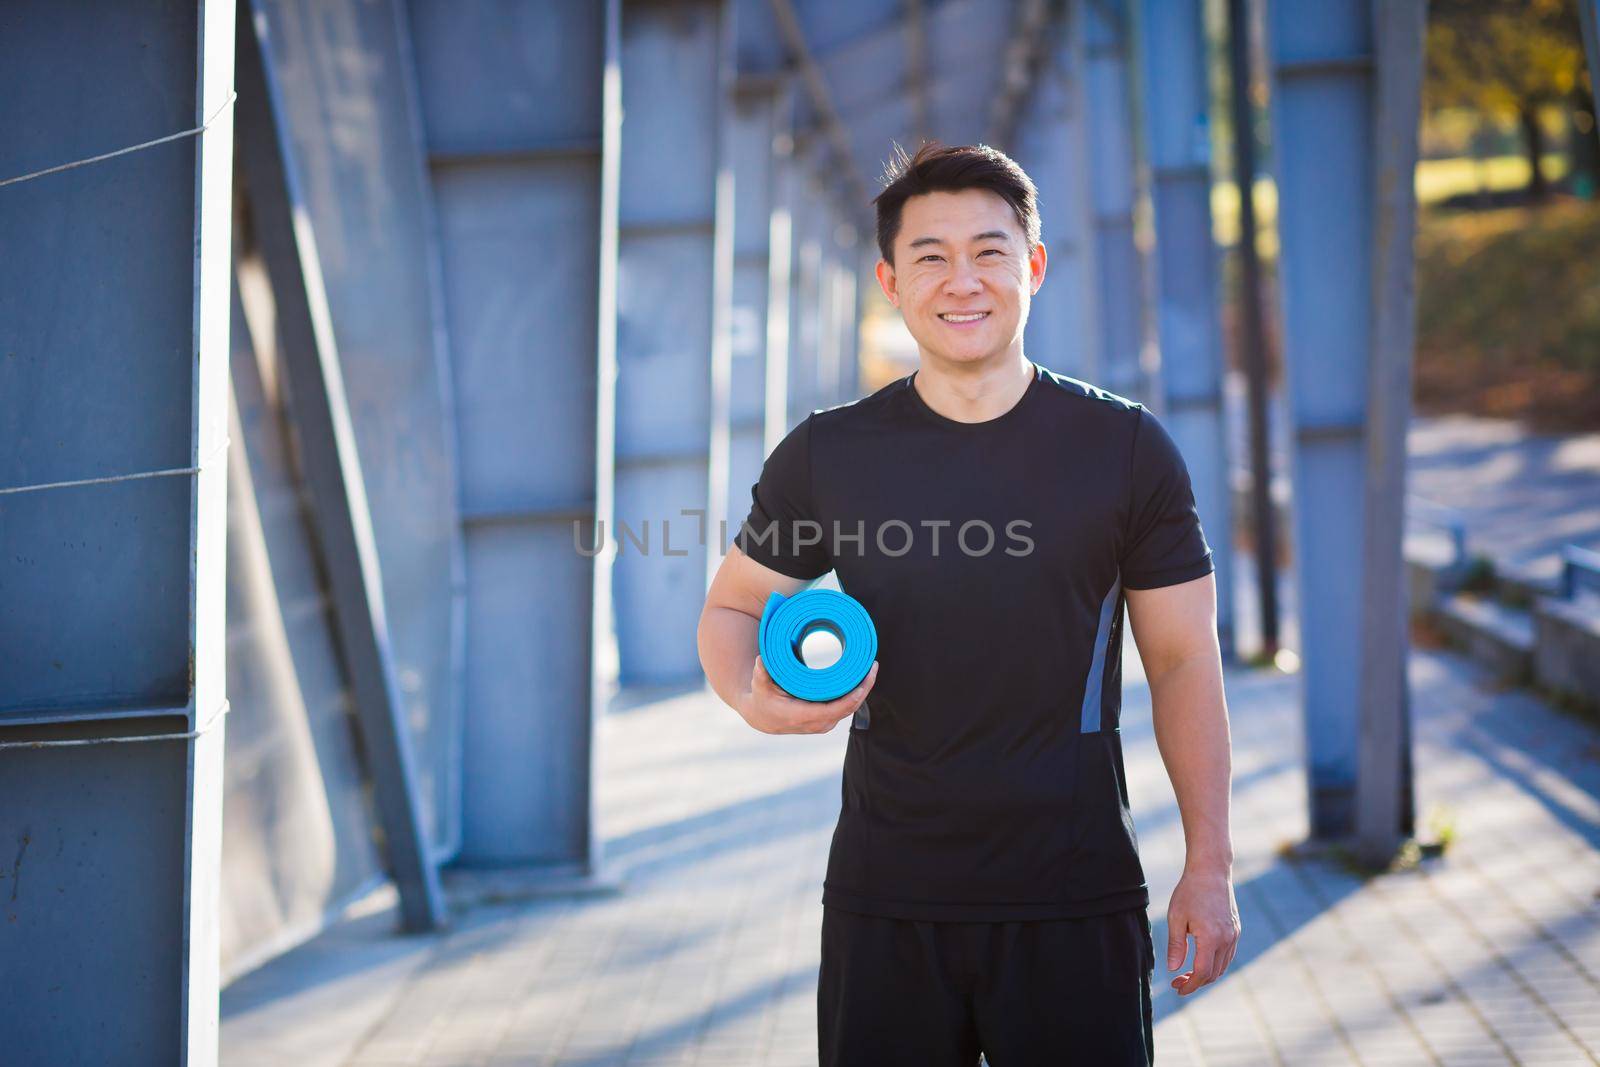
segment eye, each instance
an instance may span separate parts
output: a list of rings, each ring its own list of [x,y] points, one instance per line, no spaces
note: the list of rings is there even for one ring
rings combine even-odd
[[[922,262],[930,260],[937,260],[943,258],[934,254],[928,254],[919,258],[917,262]]]
[[[1003,251],[999,249],[987,249],[979,254],[981,256],[989,254],[1004,255]]]

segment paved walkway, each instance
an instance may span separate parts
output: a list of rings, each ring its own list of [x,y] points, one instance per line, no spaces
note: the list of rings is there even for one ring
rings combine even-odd
[[[820,881],[837,806],[844,734],[774,738],[751,731],[708,693],[696,692],[614,713],[604,725],[600,797],[608,858],[628,888],[619,895],[478,909],[445,936],[393,938],[391,914],[379,912],[345,925],[235,983],[223,996],[225,1065],[419,1064],[710,1065],[773,1067],[813,1064]],[[1243,946],[1225,979],[1186,999],[1175,996],[1158,961],[1156,991],[1158,1063],[1178,1065],[1600,1065],[1600,734],[1518,692],[1495,692],[1474,666],[1449,654],[1418,651],[1410,669],[1416,696],[1420,818],[1444,812],[1456,834],[1447,856],[1364,883],[1330,861],[1282,856],[1281,847],[1306,835],[1295,676],[1236,670],[1227,678],[1235,747],[1236,883],[1244,927]],[[1165,905],[1181,864],[1181,826],[1149,725],[1149,698],[1130,642],[1124,718],[1131,795],[1151,889],[1158,956],[1165,943]]]
[[[1534,433],[1518,420],[1457,414],[1412,418],[1407,437],[1408,534],[1427,557],[1437,558],[1449,542],[1436,525],[1442,519],[1455,519],[1465,524],[1469,552],[1490,556],[1499,567],[1543,582],[1553,582],[1559,572],[1561,546],[1571,543],[1600,552],[1600,433],[1560,435]],[[1245,378],[1236,371],[1225,377],[1228,454],[1234,458],[1234,483],[1248,485],[1248,471],[1241,465],[1249,453]],[[1288,400],[1279,392],[1269,402],[1269,437],[1275,492],[1286,502],[1290,494]]]

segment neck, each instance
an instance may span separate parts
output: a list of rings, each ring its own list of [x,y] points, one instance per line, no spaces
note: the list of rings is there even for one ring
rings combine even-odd
[[[951,364],[923,353],[919,369],[912,383],[922,400],[939,415],[960,422],[984,422],[1002,415],[1021,399],[1035,375],[1034,367],[1018,346],[999,355],[996,359],[970,364]]]

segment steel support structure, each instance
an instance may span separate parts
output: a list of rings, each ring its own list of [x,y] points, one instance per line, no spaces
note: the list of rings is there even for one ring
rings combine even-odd
[[[1293,426],[1294,522],[1303,651],[1306,752],[1313,838],[1344,838],[1359,833],[1359,846],[1368,859],[1386,852],[1412,825],[1408,693],[1405,675],[1407,603],[1400,551],[1412,339],[1413,174],[1417,148],[1423,0],[1276,0],[1271,9],[1272,114],[1279,194],[1280,264],[1286,360]]]
[[[1026,99],[1015,132],[1017,158],[1037,186],[1042,233],[1048,256],[1045,282],[1032,300],[1025,337],[1028,358],[1059,372],[1089,380],[1100,351],[1095,253],[1096,242],[1088,184],[1088,151],[1082,6],[1078,3],[1045,26],[1047,38],[1038,75]]]
[[[266,0],[254,6],[273,46],[267,55],[281,111],[277,115],[304,200],[305,217],[319,238],[319,259],[382,576],[381,595],[395,672],[400,679],[401,720],[412,734],[429,849],[442,862],[460,848],[461,672],[465,601],[455,448],[456,430],[433,204],[419,122],[411,44],[399,0]]]
[[[795,170],[786,177],[791,208],[792,262],[790,281],[788,376],[786,431],[799,423],[820,403],[819,376],[819,353],[822,324],[819,320],[820,282],[822,253],[820,220],[824,209],[820,188],[808,152],[801,152],[794,162]]]
[[[729,330],[730,372],[728,477],[723,518],[727,527],[716,531],[723,553],[751,505],[751,486],[757,481],[767,452],[764,439],[768,388],[772,380],[770,366],[787,338],[787,316],[768,316],[775,258],[772,253],[779,218],[775,209],[780,152],[788,135],[782,119],[792,111],[790,84],[784,78],[737,83],[730,90],[726,111],[725,143],[733,176],[732,247],[732,285]],[[709,563],[713,570],[720,563],[721,553]]]
[[[1095,287],[1101,348],[1091,371],[1094,384],[1131,399],[1157,407],[1156,373],[1144,363],[1147,312],[1143,255],[1136,241],[1136,116],[1131,98],[1133,86],[1131,28],[1127,5],[1137,0],[1084,0],[1070,5],[1075,17],[1082,18],[1089,131],[1089,181],[1095,236]]]
[[[596,731],[616,671],[611,639],[609,571],[615,552],[611,460],[614,393],[616,142],[621,103],[616,4],[568,0],[535,5],[509,20],[499,3],[414,0],[408,6],[422,117],[437,212],[459,440],[461,510],[467,575],[466,715],[464,729],[462,868],[511,870],[519,879],[600,883],[593,789]]]
[[[782,440],[790,427],[791,365],[796,344],[794,287],[797,238],[796,221],[802,170],[801,158],[796,154],[795,125],[796,99],[791,89],[776,99],[770,185],[772,197],[769,228],[766,315],[765,387],[763,409],[763,459]]]
[[[224,737],[227,383],[235,0],[207,0],[186,5],[21,2],[8,7],[0,50],[0,223],[0,440],[0,768],[0,844],[6,858],[0,884],[0,1059],[17,1063],[215,1064],[218,1056],[218,933]]]
[[[1235,657],[1232,510],[1226,442],[1217,255],[1212,229],[1208,69],[1203,0],[1136,0],[1142,129],[1149,163],[1154,234],[1155,305],[1164,419],[1189,467],[1196,505],[1214,556],[1219,646],[1225,661]]]
[[[256,236],[273,289],[281,364],[289,386],[301,467],[313,504],[312,513],[333,599],[336,628],[384,837],[388,865],[399,889],[402,922],[408,931],[431,931],[444,921],[445,909],[436,866],[428,849],[416,754],[405,722],[385,606],[377,547],[319,255],[285,117],[286,108],[276,72],[266,58],[275,47],[265,13],[240,0],[237,32],[240,96],[238,136]]]
[[[619,540],[614,595],[622,685],[673,684],[702,676],[694,636],[705,593],[712,409],[717,185],[722,49],[717,0],[665,4],[659,0],[624,0],[622,28],[623,126],[621,156],[616,453],[616,503]]]
[[[837,360],[835,404],[854,401],[862,395],[859,367],[859,327],[860,323],[857,268],[861,257],[859,229],[848,220],[849,216],[843,207],[837,207],[833,230],[832,319],[837,339]]]

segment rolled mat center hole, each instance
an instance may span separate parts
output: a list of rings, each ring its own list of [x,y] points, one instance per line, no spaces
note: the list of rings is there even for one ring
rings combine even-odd
[[[837,628],[825,622],[817,622],[807,627],[800,635],[795,648],[797,658],[810,669],[821,670],[832,666],[842,658],[844,649],[842,635]]]

